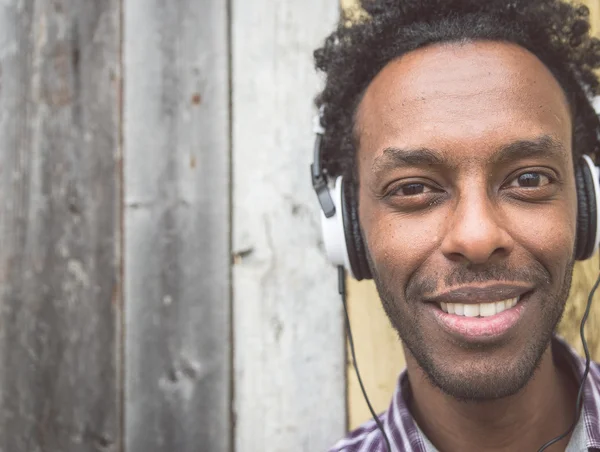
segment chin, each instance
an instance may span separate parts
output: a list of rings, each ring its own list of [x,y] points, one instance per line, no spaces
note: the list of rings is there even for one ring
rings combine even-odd
[[[541,362],[550,341],[549,337],[547,341],[539,341],[536,346],[530,344],[528,348],[521,353],[509,355],[506,359],[488,351],[471,352],[468,358],[456,358],[445,362],[437,362],[427,353],[410,351],[414,358],[431,384],[439,389],[445,394],[458,400],[480,402],[498,399],[512,396],[520,392],[533,377]],[[454,355],[438,353],[438,356],[452,356]]]
[[[456,399],[466,401],[486,401],[498,399],[514,395],[521,391],[527,384],[531,378],[536,368],[528,371],[515,372],[511,373],[504,372],[501,374],[491,372],[487,373],[474,374],[474,373],[461,374],[437,372],[427,374],[432,384],[437,387],[447,395]]]

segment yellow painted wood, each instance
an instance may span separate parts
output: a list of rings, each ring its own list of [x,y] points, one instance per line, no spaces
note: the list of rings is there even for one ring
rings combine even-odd
[[[366,387],[369,398],[377,412],[383,411],[389,405],[392,392],[398,375],[405,366],[404,356],[401,343],[396,332],[391,326],[382,306],[372,281],[358,282],[349,278],[348,285],[348,304],[357,360],[363,381]],[[368,408],[361,391],[351,360],[351,354],[348,352],[348,416],[349,426],[353,428],[371,417]]]
[[[383,311],[373,282],[359,282],[348,280],[348,303],[358,362],[362,377],[370,399],[376,411],[380,412],[386,409],[390,401],[398,375],[405,364],[400,342]],[[588,294],[598,274],[598,256],[589,261],[576,264],[570,297],[558,332],[582,354],[583,351],[579,337],[579,324],[585,308]],[[349,353],[347,390],[349,428],[354,428],[371,417],[359,386],[351,361]],[[596,301],[586,327],[587,338],[592,357],[596,360],[600,360],[600,304]],[[360,8],[358,0],[340,0],[345,18],[350,22],[368,17]],[[583,2],[589,7],[593,33],[600,32],[600,0],[588,0]]]

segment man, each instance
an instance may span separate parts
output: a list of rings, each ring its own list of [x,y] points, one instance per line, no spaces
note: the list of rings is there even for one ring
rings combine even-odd
[[[589,100],[600,91],[594,70],[600,67],[600,42],[589,36],[588,9],[552,0],[363,0],[370,18],[352,27],[340,26],[315,53],[317,67],[326,74],[326,86],[316,101],[322,112],[321,159],[329,176],[342,175],[355,192],[360,232],[369,266],[362,278],[371,273],[389,320],[403,342],[407,363],[388,411],[379,417],[385,436],[373,420],[340,441],[331,451],[386,451],[415,451],[535,451],[567,430],[569,434],[545,450],[577,452],[600,449],[600,368],[593,362],[584,389],[581,416],[576,415],[576,400],[585,362],[553,334],[563,312],[580,243],[576,170],[584,153],[594,157],[598,150],[598,119]]]

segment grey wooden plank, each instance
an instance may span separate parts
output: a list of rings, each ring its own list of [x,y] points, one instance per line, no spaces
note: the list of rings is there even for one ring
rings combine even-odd
[[[339,8],[336,1],[308,0],[233,0],[232,9],[234,222],[233,247],[236,258],[233,274],[234,297],[236,452],[287,451],[324,451],[344,434],[346,421],[343,319],[335,270],[326,263],[320,236],[319,216],[315,196],[310,185],[309,164],[312,158],[312,102],[319,85],[313,66],[312,53],[337,23]]]
[[[0,274],[0,450],[8,452],[117,451],[119,427],[117,371],[119,269],[118,256],[118,164],[119,8],[117,0],[0,1]]]
[[[160,0],[129,0],[124,3],[124,70],[125,230],[126,367],[125,372],[126,451],[130,452],[177,451],[229,451],[231,446],[230,369],[230,227],[228,42],[227,3],[220,0],[179,0],[175,2]]]

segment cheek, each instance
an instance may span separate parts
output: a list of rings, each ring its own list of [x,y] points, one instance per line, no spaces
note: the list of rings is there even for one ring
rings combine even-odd
[[[554,277],[561,276],[574,257],[574,248],[576,236],[576,207],[569,203],[563,205],[550,207],[543,209],[520,210],[512,215],[506,216],[513,218],[510,223],[510,232],[518,246],[525,248],[532,256],[550,270]]]
[[[440,240],[440,227],[443,223],[442,215],[430,215],[419,218],[411,217],[394,212],[385,211],[381,209],[376,211],[366,208],[361,210],[361,221],[366,242],[369,252],[377,273],[383,277],[387,275],[397,280],[405,281],[439,246]]]

